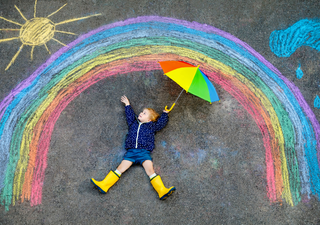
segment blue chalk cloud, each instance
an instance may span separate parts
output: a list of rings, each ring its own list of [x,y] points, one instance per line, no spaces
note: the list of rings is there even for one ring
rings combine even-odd
[[[269,40],[269,44],[271,51],[279,57],[288,57],[297,50],[300,46],[308,46],[320,51],[320,22],[318,19],[316,20],[303,19],[294,24],[290,27],[284,30],[276,30],[271,33]]]

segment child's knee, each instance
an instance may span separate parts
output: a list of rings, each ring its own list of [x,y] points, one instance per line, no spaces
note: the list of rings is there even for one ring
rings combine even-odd
[[[148,168],[152,167],[153,169],[153,162],[150,160],[146,160],[141,164],[145,167],[149,167]]]
[[[151,174],[155,173],[154,172],[153,163],[151,160],[147,160],[142,163],[142,164],[145,170],[148,175]]]

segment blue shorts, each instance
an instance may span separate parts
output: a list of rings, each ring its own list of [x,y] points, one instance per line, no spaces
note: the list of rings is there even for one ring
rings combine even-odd
[[[152,161],[151,152],[145,149],[128,149],[125,155],[124,154],[123,160],[127,160],[133,162],[133,164],[138,164],[142,165],[142,164],[145,160],[149,160]]]

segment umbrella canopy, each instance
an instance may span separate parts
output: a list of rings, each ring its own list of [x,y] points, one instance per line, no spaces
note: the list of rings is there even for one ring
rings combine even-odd
[[[206,76],[199,68],[199,66],[194,66],[188,63],[181,61],[163,61],[159,62],[165,74],[179,85],[185,90],[190,93],[207,101],[211,103],[219,100],[218,94],[217,94],[216,90],[210,81]]]

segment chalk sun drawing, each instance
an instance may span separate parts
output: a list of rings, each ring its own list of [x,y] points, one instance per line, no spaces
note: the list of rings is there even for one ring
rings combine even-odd
[[[30,201],[31,207],[42,203],[42,189],[45,184],[45,173],[51,137],[56,121],[69,103],[90,86],[108,77],[138,71],[148,71],[161,70],[158,61],[169,60],[181,60],[201,67],[210,80],[231,94],[253,118],[261,132],[265,153],[266,175],[267,184],[266,191],[271,203],[284,201],[292,207],[301,201],[301,194],[308,197],[312,194],[319,197],[320,187],[319,155],[320,149],[320,126],[313,112],[296,86],[284,76],[269,62],[247,44],[230,34],[209,25],[169,18],[153,16],[144,16],[106,25],[91,31],[56,52],[32,74],[9,93],[0,104],[0,186],[1,192],[0,201],[7,209],[19,199]]]
[[[8,22],[21,26],[21,29],[0,29],[0,30],[15,31],[20,31],[19,37],[15,37],[4,39],[0,39],[0,43],[14,40],[19,39],[22,43],[19,49],[10,62],[7,66],[5,70],[8,70],[14,62],[25,45],[26,46],[32,46],[31,53],[31,60],[33,60],[33,53],[35,46],[40,46],[44,45],[50,55],[51,53],[46,44],[48,41],[53,40],[64,46],[66,46],[65,44],[54,38],[55,32],[73,35],[77,35],[75,33],[57,30],[56,31],[56,26],[63,24],[80,20],[95,16],[101,15],[102,14],[97,14],[84,17],[67,20],[57,23],[53,22],[48,18],[55,14],[68,4],[64,5],[57,10],[46,17],[36,17],[36,10],[37,0],[36,0],[34,7],[34,18],[28,20],[22,13],[19,8],[15,4],[15,7],[20,14],[22,18],[26,21],[24,25],[17,22],[10,20],[0,16],[0,18]]]

